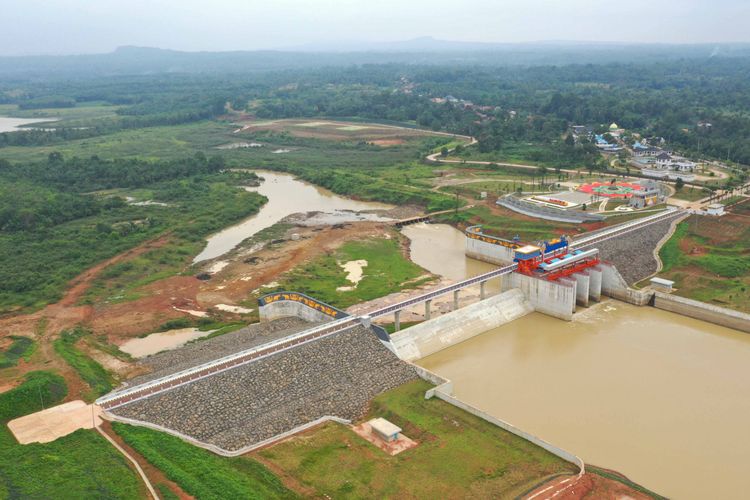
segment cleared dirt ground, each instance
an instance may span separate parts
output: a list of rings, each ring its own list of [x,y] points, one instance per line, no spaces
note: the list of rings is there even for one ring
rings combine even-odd
[[[345,122],[325,120],[282,119],[280,120],[252,120],[239,122],[240,127],[234,132],[265,132],[286,133],[296,137],[341,141],[362,141],[385,147],[400,145],[411,139],[433,135],[428,131],[392,126],[369,123]]]

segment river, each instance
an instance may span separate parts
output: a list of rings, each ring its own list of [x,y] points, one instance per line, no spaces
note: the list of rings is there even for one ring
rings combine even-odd
[[[746,498],[750,480],[746,470],[750,456],[750,335],[649,307],[637,307],[610,299],[586,309],[580,309],[571,323],[534,313],[421,360],[417,363],[453,381],[455,396],[469,403],[582,457],[586,462],[617,470],[659,493],[676,498]],[[404,228],[404,233],[412,239],[412,259],[430,271],[459,280],[494,267],[465,257],[463,234],[447,225],[420,225]]]
[[[0,133],[7,132],[11,132],[25,129],[22,126],[26,125],[54,121],[58,120],[55,118],[35,118],[31,119],[0,116]]]
[[[327,220],[332,223],[345,222],[347,218],[340,215],[342,211],[386,210],[394,207],[380,203],[358,201],[339,196],[329,191],[297,179],[293,175],[266,171],[255,171],[265,179],[259,187],[246,189],[266,196],[269,200],[258,213],[237,224],[212,235],[207,240],[207,245],[200,254],[195,257],[194,262],[199,262],[220,256],[232,250],[244,240],[273,225],[291,214],[306,212],[318,211],[334,215]]]

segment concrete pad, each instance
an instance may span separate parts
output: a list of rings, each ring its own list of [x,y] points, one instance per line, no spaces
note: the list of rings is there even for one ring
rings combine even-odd
[[[8,427],[20,444],[39,443],[47,443],[74,432],[79,429],[90,429],[101,424],[101,409],[96,405],[89,405],[79,399],[12,420],[7,423]]]
[[[388,454],[393,456],[412,448],[416,447],[418,443],[402,434],[394,441],[387,442],[380,438],[373,430],[369,422],[364,423],[351,428],[358,435]]]

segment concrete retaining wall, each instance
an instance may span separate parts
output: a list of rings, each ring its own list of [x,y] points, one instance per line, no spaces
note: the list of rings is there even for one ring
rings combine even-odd
[[[507,422],[497,418],[462,401],[453,396],[453,386],[452,382],[424,368],[412,364],[420,378],[437,385],[425,392],[425,399],[436,397],[446,402],[482,419],[538,446],[566,461],[573,464],[579,468],[579,477],[585,473],[585,465],[582,459],[567,451],[551,444],[538,437],[524,431]]]
[[[572,453],[551,444],[536,436],[526,432],[512,425],[470,405],[458,399],[442,390],[442,388],[438,388],[434,394],[438,398],[449,403],[490,423],[526,440],[540,447],[566,461],[573,464],[579,468],[579,478],[585,471],[584,461]]]
[[[304,294],[293,292],[278,292],[266,295],[258,299],[260,321],[270,321],[284,317],[297,317],[313,323],[327,322],[343,318],[349,316],[349,314]]]
[[[571,276],[571,278],[575,279],[577,283],[576,290],[576,300],[579,305],[587,307],[589,304],[590,282],[590,278],[587,272],[583,272],[577,273]]]
[[[502,325],[527,314],[534,310],[532,306],[525,298],[523,293],[519,290],[510,290],[496,296],[408,328],[391,336],[391,341],[401,359],[409,361],[417,360]]]
[[[503,289],[509,289],[516,288],[520,289],[536,311],[561,319],[571,321],[576,304],[576,281],[568,282],[562,280],[555,282],[543,280],[515,272],[507,275],[503,281]]]
[[[597,302],[601,300],[602,282],[602,272],[601,267],[597,266],[593,268],[590,268],[588,271],[590,279],[589,284],[589,295],[590,299]]]
[[[514,254],[513,248],[467,237],[465,254],[469,257],[478,260],[498,265],[506,265],[513,262]]]
[[[602,276],[601,293],[606,296],[620,300],[632,304],[640,306],[648,305],[650,303],[653,293],[631,289],[625,280],[620,274],[614,265],[607,263],[602,263],[597,267],[601,270]]]
[[[334,416],[325,416],[307,423],[263,441],[235,450],[227,450],[213,444],[201,441],[172,429],[149,422],[124,417],[105,411],[100,415],[105,419],[112,422],[119,422],[141,427],[145,427],[154,430],[170,434],[196,446],[203,448],[221,456],[230,457],[235,457],[243,455],[257,449],[265,447],[291,436],[326,422],[331,421],[346,425],[350,425],[352,421]]]
[[[654,307],[704,321],[750,333],[750,314],[719,307],[694,300],[658,292],[654,292]]]

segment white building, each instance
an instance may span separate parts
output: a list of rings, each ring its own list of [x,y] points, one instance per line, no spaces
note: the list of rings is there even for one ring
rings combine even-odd
[[[724,215],[724,205],[717,203],[716,203],[709,205],[706,209],[706,214],[708,215],[715,216],[719,216]]]

